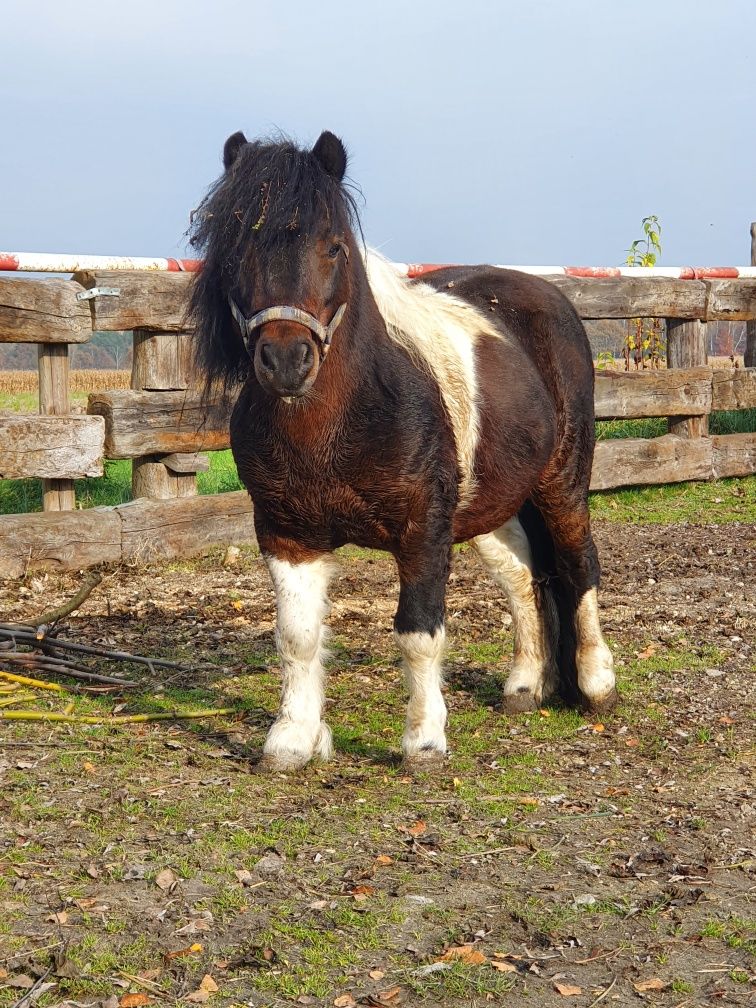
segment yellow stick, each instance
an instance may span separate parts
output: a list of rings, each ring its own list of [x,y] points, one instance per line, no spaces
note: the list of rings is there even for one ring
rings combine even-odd
[[[164,720],[193,719],[235,714],[236,710],[229,708],[200,711],[184,712],[171,712],[109,717],[88,716],[57,713],[26,711],[0,711],[0,719],[46,721],[108,725],[116,725]]]
[[[29,693],[18,692],[10,699],[0,701],[0,708],[13,706],[21,702],[31,701],[36,702],[40,699]]]
[[[0,678],[23,685],[29,686],[40,689],[45,689],[60,692],[66,692],[63,687],[55,683],[45,682],[0,670]]]

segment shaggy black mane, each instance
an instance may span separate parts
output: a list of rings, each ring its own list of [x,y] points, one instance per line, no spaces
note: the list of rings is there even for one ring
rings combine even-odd
[[[191,245],[205,259],[193,285],[188,315],[196,331],[195,358],[209,385],[220,380],[226,387],[247,377],[250,361],[231,319],[227,298],[245,262],[265,262],[279,253],[298,236],[316,234],[325,225],[338,231],[360,224],[353,194],[343,184],[328,174],[310,150],[303,150],[286,138],[278,142],[256,141],[243,144],[234,163],[211,187],[193,217],[188,233]]]

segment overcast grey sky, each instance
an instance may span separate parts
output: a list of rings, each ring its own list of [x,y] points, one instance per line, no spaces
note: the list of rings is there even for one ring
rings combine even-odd
[[[342,136],[351,153],[349,175],[364,192],[363,224],[367,240],[395,260],[533,263],[620,263],[645,214],[660,215],[666,264],[734,264],[748,261],[748,223],[756,217],[755,61],[756,1],[638,0],[498,0],[406,0],[280,0],[119,0],[9,4],[0,7],[0,94],[3,124],[0,151],[0,250],[173,256],[183,250],[188,213],[220,169],[220,150],[227,135],[240,127],[251,137],[279,129],[308,144],[326,127]]]

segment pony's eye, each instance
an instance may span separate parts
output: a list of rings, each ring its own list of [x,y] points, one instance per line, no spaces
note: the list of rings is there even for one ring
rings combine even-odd
[[[333,259],[337,258],[342,249],[342,245],[335,243],[329,248],[328,253],[329,258]]]

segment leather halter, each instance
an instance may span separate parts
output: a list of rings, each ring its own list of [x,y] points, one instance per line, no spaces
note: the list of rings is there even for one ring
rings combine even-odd
[[[282,320],[296,322],[310,329],[318,342],[322,359],[329,351],[332,337],[343,317],[348,304],[343,303],[336,311],[328,326],[324,326],[317,318],[300,308],[284,305],[273,306],[260,311],[249,318],[245,317],[230,295],[228,299],[232,314],[239,327],[248,355],[252,358],[255,352],[249,347],[254,330],[271,321]]]

